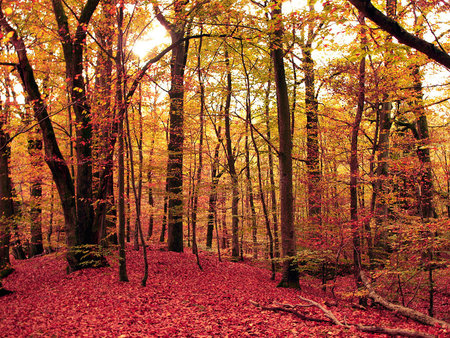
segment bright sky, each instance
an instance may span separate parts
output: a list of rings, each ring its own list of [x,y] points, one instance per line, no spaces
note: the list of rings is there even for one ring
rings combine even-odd
[[[156,22],[152,25],[152,29],[148,33],[144,35],[138,40],[137,40],[132,48],[133,53],[137,56],[144,61],[148,53],[159,46],[164,43],[170,43],[170,39],[169,35],[163,26]]]

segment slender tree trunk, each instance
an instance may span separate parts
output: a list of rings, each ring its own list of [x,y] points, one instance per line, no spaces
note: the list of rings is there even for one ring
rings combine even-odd
[[[254,132],[253,128],[251,128],[251,136],[254,149],[256,154],[258,174],[259,197],[260,197],[262,207],[266,226],[266,231],[268,239],[269,251],[269,257],[271,261],[272,275],[271,279],[274,280],[275,276],[276,269],[274,259],[274,248],[273,237],[271,229],[271,224],[269,215],[269,211],[267,205],[265,197],[262,176],[261,161],[261,157],[260,152],[255,139]]]
[[[11,230],[13,226],[14,207],[12,197],[12,187],[10,177],[9,163],[10,155],[10,148],[8,144],[9,136],[4,129],[7,122],[7,113],[0,101],[0,279],[11,272],[10,261],[10,244]],[[0,293],[2,289],[0,284]]]
[[[164,197],[163,215],[161,231],[160,235],[160,239],[159,239],[161,243],[165,241],[165,235],[167,227],[167,213],[168,205],[167,186],[166,189],[166,193]]]
[[[226,101],[224,109],[225,129],[226,151],[227,162],[232,184],[232,255],[233,259],[238,260],[239,258],[239,215],[238,211],[239,205],[239,186],[238,177],[235,166],[236,159],[233,152],[231,136],[230,119],[230,110],[232,90],[232,82],[230,64],[227,48],[225,51],[225,61],[227,72],[226,78],[227,80],[227,84]]]
[[[357,288],[362,287],[362,282],[360,277],[361,261],[361,234],[360,225],[358,217],[358,181],[359,175],[358,152],[358,139],[361,121],[364,109],[365,99],[365,58],[364,56],[360,59],[358,78],[358,88],[357,109],[354,122],[352,127],[351,140],[350,167],[350,217],[352,226],[353,248],[353,255],[355,279]],[[365,36],[366,32],[364,19],[364,15],[360,13],[359,15],[361,43],[361,47],[364,48],[367,42]]]
[[[274,256],[278,258],[280,255],[278,233],[278,217],[277,204],[276,193],[274,169],[273,157],[272,150],[270,144],[268,144],[268,151],[269,173],[270,186],[271,208],[271,212],[273,224],[274,250]],[[270,109],[269,104],[269,98],[271,86],[271,76],[272,72],[270,70],[269,75],[269,79],[267,85],[265,97],[265,112],[267,131],[267,139],[270,143],[271,141],[270,118],[269,113]]]
[[[134,168],[133,151],[131,141],[131,136],[129,124],[129,120],[127,116],[125,116],[127,137],[129,141],[128,144],[128,149],[129,153],[131,182],[135,203],[136,218],[135,223],[136,230],[135,228],[134,250],[139,250],[139,237],[143,248],[144,266],[144,275],[140,285],[145,286],[148,278],[148,265],[147,250],[146,245],[143,234],[141,223],[141,207],[142,185],[142,166],[143,162],[142,147],[142,113],[139,107],[140,127],[140,137],[138,141],[139,157],[139,170],[138,185],[136,188],[135,172]]]
[[[124,146],[124,118],[125,110],[121,108],[125,105],[123,94],[123,80],[124,76],[123,71],[123,34],[122,30],[123,18],[124,7],[122,1],[119,9],[118,22],[117,22],[119,31],[118,35],[116,63],[117,80],[116,89],[116,104],[119,110],[118,135],[118,216],[118,222],[119,262],[119,277],[120,281],[128,281],[126,262],[125,239],[125,195],[125,178],[124,165],[125,167],[124,154],[125,151]]]
[[[208,212],[207,238],[206,243],[206,247],[211,248],[212,247],[213,233],[214,227],[217,222],[217,188],[219,180],[221,175],[218,174],[219,164],[219,154],[220,146],[222,142],[221,135],[221,126],[219,126],[217,136],[218,134],[218,141],[215,147],[214,152],[214,156],[212,160],[211,167],[211,182],[209,199]]]
[[[29,256],[32,257],[44,253],[42,233],[42,221],[41,223],[42,215],[41,203],[42,197],[42,176],[41,178],[42,164],[43,160],[41,155],[42,147],[42,141],[37,134],[35,138],[31,137],[28,140],[28,150],[31,160],[31,164],[36,172],[31,185],[30,195],[31,199],[31,207],[30,211],[31,225],[30,251]]]
[[[279,140],[280,187],[281,225],[283,264],[283,274],[279,286],[286,287],[299,288],[299,272],[293,258],[296,254],[295,233],[293,209],[292,160],[292,137],[290,128],[291,120],[289,106],[289,101],[284,68],[282,40],[283,36],[282,15],[281,9],[282,3],[278,0],[273,0],[272,18],[271,20],[274,28],[271,45],[271,55],[274,66],[277,100]]]
[[[199,117],[200,121],[198,157],[198,166],[195,179],[196,180],[193,192],[193,201],[191,218],[192,224],[192,243],[193,241],[192,252],[197,256],[197,263],[201,270],[201,267],[198,254],[196,234],[197,224],[198,198],[199,190],[201,183],[201,179],[203,167],[203,150],[204,128],[205,99],[205,93],[203,80],[201,72],[201,57],[202,43],[203,41],[200,37],[197,56],[197,63],[199,87],[200,101],[200,115]]]
[[[246,169],[247,193],[251,213],[250,217],[251,221],[253,258],[257,260],[258,254],[257,229],[256,208],[255,210],[254,196],[251,177],[250,159],[249,142],[249,126],[251,130],[250,133],[253,133],[253,130],[251,126],[252,113],[251,108],[251,95],[250,80],[249,75],[245,61],[244,54],[243,45],[241,41],[241,57],[245,76],[246,92],[245,104],[246,110],[246,126],[245,149]]]

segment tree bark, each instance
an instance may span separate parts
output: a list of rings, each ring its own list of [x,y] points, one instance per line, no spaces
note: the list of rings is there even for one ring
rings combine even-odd
[[[322,202],[321,191],[321,177],[319,145],[318,104],[316,99],[315,86],[314,61],[312,58],[312,42],[314,34],[311,27],[309,30],[306,44],[302,46],[303,58],[303,65],[305,76],[305,101],[307,124],[306,123],[307,138],[306,142],[307,150],[307,158],[306,163],[307,167],[308,187],[308,212],[309,224],[315,231],[319,232],[318,226],[322,224],[321,215],[321,206]]]
[[[250,79],[245,60],[244,55],[243,45],[241,41],[241,58],[244,71],[245,78],[246,94],[245,101],[246,117],[246,121],[245,154],[246,166],[245,168],[247,185],[246,185],[248,200],[250,208],[250,215],[252,235],[252,243],[253,259],[258,259],[257,224],[257,219],[254,199],[254,195],[252,183],[250,161],[249,136],[249,132],[253,135],[252,123],[251,96]],[[273,256],[273,250],[272,253]]]
[[[116,90],[116,105],[119,111],[118,118],[118,191],[118,231],[119,253],[119,277],[120,281],[128,281],[126,262],[125,237],[125,184],[125,180],[124,165],[125,167],[124,154],[125,151],[124,146],[124,116],[126,112],[124,108],[125,104],[123,94],[123,80],[124,76],[123,71],[123,34],[122,30],[124,5],[122,1],[119,8],[119,12],[117,20],[118,30],[117,53],[115,62],[116,64],[117,77]]]
[[[183,154],[184,132],[184,72],[187,59],[188,45],[188,41],[184,41],[174,46],[172,50],[171,63],[171,87],[169,91],[170,109],[169,113],[170,119],[169,134],[167,176],[167,191],[169,195],[168,202],[168,247],[170,251],[183,252]],[[166,29],[170,34],[173,45],[184,38],[186,21],[184,19],[186,2],[174,2],[175,23],[170,23],[164,16],[157,5],[153,5],[158,20]]]
[[[33,257],[44,252],[43,244],[41,214],[42,215],[41,203],[42,197],[42,178],[41,176],[43,159],[41,154],[42,150],[42,141],[37,133],[31,132],[28,141],[28,152],[30,156],[30,161],[32,166],[36,173],[32,179],[30,193],[31,202],[30,217],[31,221],[30,232],[31,233],[29,257]]]
[[[212,160],[211,167],[211,181],[209,198],[208,211],[208,218],[207,233],[206,246],[210,249],[212,246],[213,235],[214,227],[217,223],[217,188],[218,184],[221,174],[218,174],[219,164],[219,155],[220,145],[222,144],[221,133],[221,126],[219,126],[217,134],[218,136],[218,141],[215,147],[214,152],[214,156]]]
[[[358,214],[358,181],[359,175],[358,152],[358,139],[361,121],[364,109],[365,99],[365,56],[362,56],[359,64],[358,81],[358,87],[357,108],[355,117],[352,128],[351,139],[350,168],[350,218],[352,226],[353,248],[353,261],[355,273],[355,279],[357,288],[361,288],[360,274],[359,272],[361,268],[361,232]],[[358,18],[360,25],[361,47],[364,49],[367,42],[365,37],[366,32],[364,19],[364,15],[360,13]]]
[[[296,254],[295,231],[293,209],[292,159],[292,137],[290,127],[291,121],[288,94],[286,82],[283,55],[282,41],[283,35],[282,15],[281,8],[282,4],[280,0],[271,1],[273,6],[271,20],[274,28],[271,45],[271,55],[274,66],[275,81],[276,87],[278,119],[279,140],[280,190],[280,205],[283,265],[283,274],[279,286],[286,287],[299,288],[299,273],[294,258]]]
[[[226,151],[227,163],[232,185],[232,258],[238,261],[239,257],[239,216],[238,212],[239,204],[239,188],[238,175],[235,166],[236,159],[233,152],[232,145],[230,123],[230,110],[232,90],[232,80],[228,51],[226,48],[225,53],[225,62],[227,74],[226,76],[227,82],[226,97],[226,101],[224,109],[225,129]]]
[[[280,257],[279,243],[278,232],[278,214],[277,205],[276,190],[274,174],[274,167],[272,149],[269,143],[268,146],[267,144],[268,150],[269,175],[270,189],[271,213],[273,225],[274,256],[275,257]],[[272,66],[270,66],[269,77],[266,90],[265,97],[265,116],[267,131],[267,138],[268,142],[271,142],[271,138],[270,117],[269,113],[270,109],[269,104],[269,98],[271,86]]]
[[[7,113],[0,101],[0,279],[6,275],[10,269],[10,256],[9,252],[10,244],[11,230],[13,225],[14,207],[12,197],[12,187],[10,177],[9,161],[10,159],[10,147],[8,146],[9,136],[5,131],[4,128],[7,121]],[[0,290],[2,289],[0,284]]]

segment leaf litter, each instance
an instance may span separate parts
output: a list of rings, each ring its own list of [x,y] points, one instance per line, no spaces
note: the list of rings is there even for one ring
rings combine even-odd
[[[319,302],[333,312],[342,322],[355,324],[374,325],[415,330],[440,337],[448,335],[444,329],[437,327],[427,327],[379,308],[355,309],[349,300],[335,298],[321,290],[319,281],[311,278],[301,280],[301,291],[276,287],[277,281],[270,280],[271,272],[245,263],[219,262],[216,256],[207,252],[199,252],[203,271],[198,268],[194,254],[188,253],[178,253],[163,251],[156,246],[149,249],[149,278],[146,288],[140,285],[143,272],[142,252],[127,250],[127,269],[130,282],[119,282],[115,257],[109,257],[112,267],[82,270],[66,275],[65,270],[66,265],[63,254],[59,253],[33,258],[25,261],[13,261],[15,272],[3,280],[4,287],[15,292],[0,299],[0,337],[36,337],[41,336],[64,337],[242,337],[360,337],[383,336],[359,332],[355,329],[339,327],[330,323],[305,321],[289,313],[262,310],[254,306],[252,302],[264,305],[276,303],[287,304],[302,304],[299,295]],[[299,309],[305,316],[328,319],[314,307],[303,307]],[[342,283],[352,284],[343,278]]]

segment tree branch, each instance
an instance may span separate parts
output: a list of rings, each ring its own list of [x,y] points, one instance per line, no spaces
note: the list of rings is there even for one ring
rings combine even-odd
[[[423,39],[419,38],[405,30],[398,22],[385,15],[379,10],[373,6],[370,0],[348,0],[368,18],[376,24],[383,30],[387,32],[393,36],[401,43],[417,50],[423,53],[445,67],[450,70],[450,55],[446,53],[439,48]]]

